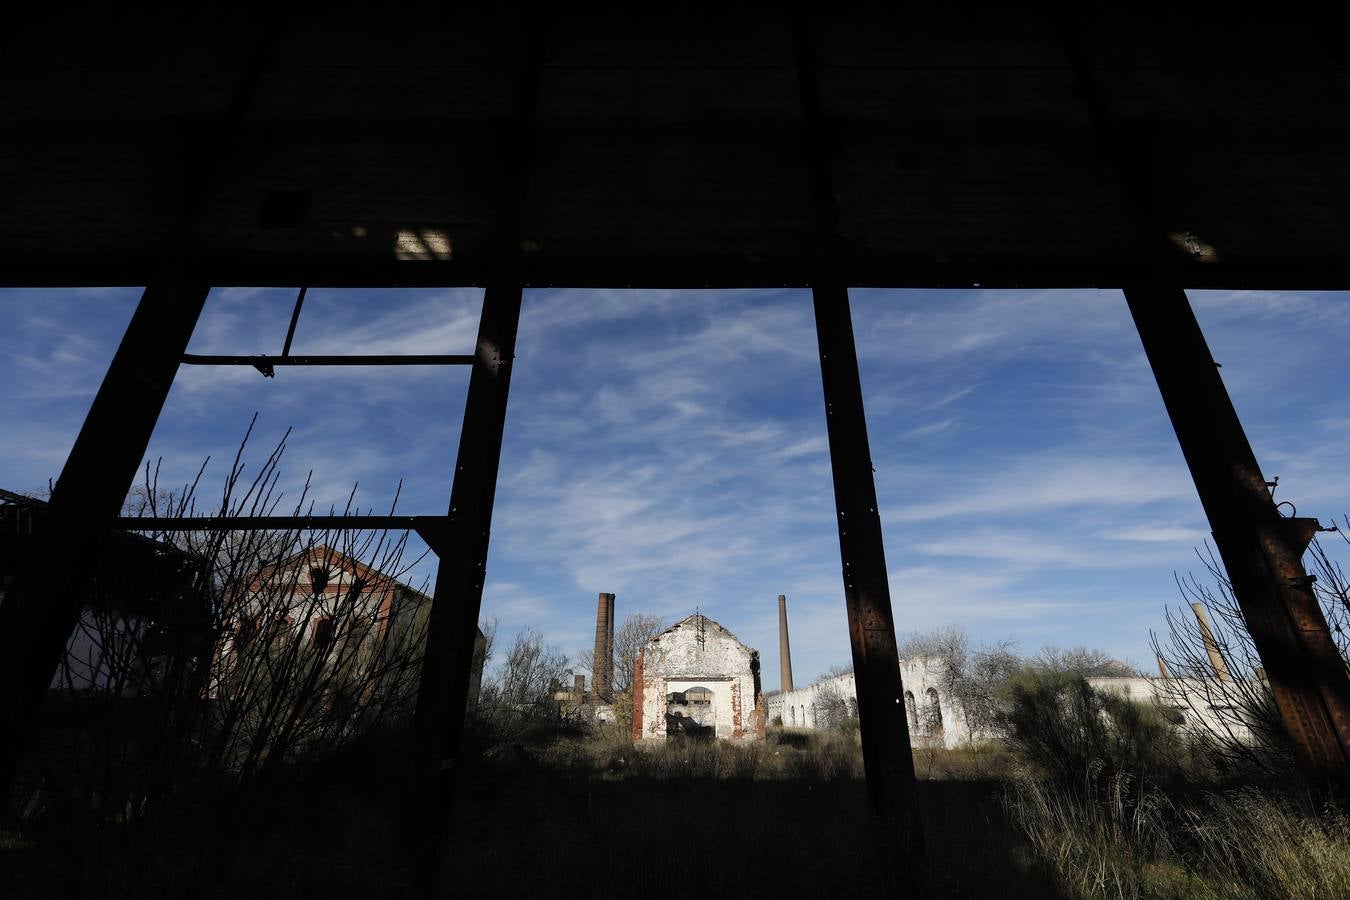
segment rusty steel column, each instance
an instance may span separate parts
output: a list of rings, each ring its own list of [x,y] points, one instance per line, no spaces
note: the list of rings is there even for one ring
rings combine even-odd
[[[485,291],[475,355],[466,402],[449,507],[448,524],[432,543],[439,557],[414,721],[425,764],[432,766],[433,799],[422,862],[429,882],[449,884],[447,867],[455,857],[449,843],[456,771],[460,755],[489,545],[490,529],[523,288],[518,285],[491,285]]]
[[[786,596],[781,594],[778,597],[780,653],[780,691],[786,693],[794,690],[792,673],[787,613]]]
[[[0,795],[7,791],[81,610],[91,579],[92,566],[125,501],[207,296],[208,286],[188,280],[179,268],[145,289],[63,468],[23,565],[0,606],[0,701],[7,737],[0,741]]]
[[[1315,519],[1281,517],[1183,290],[1165,283],[1147,282],[1126,287],[1124,293],[1232,585],[1233,592],[1265,668],[1277,704],[1302,767],[1314,778],[1344,780],[1350,773],[1350,681],[1302,562],[1302,555],[1318,527]]]
[[[180,189],[162,239],[154,249],[160,264],[145,289],[59,477],[25,562],[0,607],[0,735],[0,801],[7,793],[41,705],[74,626],[91,582],[89,570],[125,501],[207,297],[209,286],[189,272],[197,225],[234,144],[232,140],[249,107],[272,47],[290,20],[282,14],[259,37],[245,58],[225,108],[215,121],[178,123]]]
[[[847,290],[841,285],[816,285],[813,296],[842,562],[844,586],[858,698],[861,738],[868,792],[874,812],[889,826],[901,867],[921,861],[922,841],[915,779],[881,527]],[[900,894],[915,887],[901,882],[895,886]],[[900,872],[902,880],[913,870]]]

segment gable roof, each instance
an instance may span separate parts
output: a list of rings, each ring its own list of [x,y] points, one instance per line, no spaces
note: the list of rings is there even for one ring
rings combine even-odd
[[[308,562],[320,562],[331,567],[337,567],[351,574],[354,578],[362,581],[365,588],[380,587],[392,587],[412,596],[418,602],[431,601],[431,597],[385,573],[366,565],[355,558],[323,544],[319,544],[299,551],[277,562],[263,566],[249,577],[249,582],[260,581],[277,573],[289,570],[294,566]]]
[[[648,644],[654,643],[690,624],[695,624],[696,620],[701,619],[705,628],[710,626],[723,634],[751,654],[757,654],[758,651],[746,644],[727,628],[704,614],[696,612],[678,621],[649,639]]]

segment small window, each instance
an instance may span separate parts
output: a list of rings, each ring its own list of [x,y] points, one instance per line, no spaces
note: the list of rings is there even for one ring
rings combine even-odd
[[[943,731],[943,718],[938,693],[934,688],[929,688],[926,693],[928,705],[927,714],[927,724],[929,733],[938,734]]]
[[[315,593],[322,593],[325,589],[329,580],[329,574],[327,568],[316,566],[309,569],[310,580],[312,588]]]
[[[330,617],[320,617],[312,624],[312,643],[317,651],[326,652],[332,645],[336,636],[336,620]]]

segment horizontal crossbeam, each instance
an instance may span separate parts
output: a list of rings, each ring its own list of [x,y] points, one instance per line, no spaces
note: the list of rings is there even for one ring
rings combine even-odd
[[[378,355],[270,356],[266,355],[244,356],[183,354],[182,363],[189,365],[247,366],[258,368],[280,366],[388,366],[411,365],[472,365],[474,358],[472,354],[448,355]]]
[[[274,286],[308,282],[312,288],[427,287],[471,287],[510,277],[530,288],[579,287],[599,289],[667,288],[677,289],[809,287],[819,275],[806,255],[730,259],[687,253],[680,257],[620,255],[600,259],[480,261],[337,257],[332,254],[289,254],[284,261],[244,254],[197,257],[191,274],[202,282],[220,286]],[[838,263],[838,281],[859,288],[981,288],[996,289],[1119,288],[1137,277],[1141,267],[1155,266],[1155,259],[1111,254],[1111,258],[1073,262],[1053,259],[1008,261],[973,260],[945,261],[894,255],[843,260]],[[1350,283],[1350,263],[1339,257],[1311,254],[1297,258],[1255,264],[1228,262],[1169,262],[1162,266],[1173,282],[1191,289],[1345,290]],[[155,260],[129,252],[112,255],[9,253],[0,248],[0,286],[15,287],[140,286],[153,276]]]

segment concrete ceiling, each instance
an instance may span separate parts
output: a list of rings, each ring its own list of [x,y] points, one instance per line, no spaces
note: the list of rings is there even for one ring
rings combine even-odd
[[[808,283],[825,263],[856,284],[1114,284],[1162,267],[1192,286],[1350,287],[1350,84],[1330,24],[1262,20],[1249,25],[1147,18],[1130,12],[1069,20],[1018,10],[991,15],[862,11],[801,21],[773,8],[703,7],[612,14],[582,10],[542,23],[504,16],[388,11],[259,22],[245,13],[183,13],[170,20],[123,5],[92,14],[38,13],[0,44],[0,283],[144,283],[167,261],[186,258],[214,283],[477,283],[507,273],[532,283],[692,285]],[[819,117],[804,108],[803,87],[819,98]],[[814,59],[808,79],[799,81],[798,59]]]

